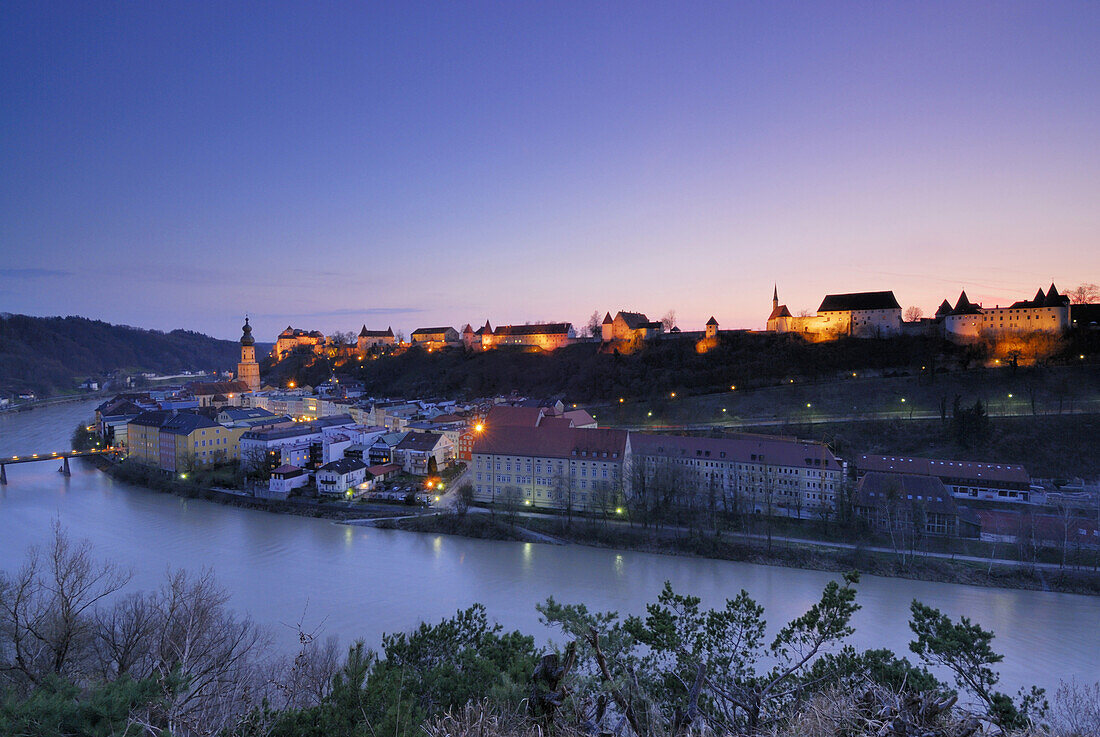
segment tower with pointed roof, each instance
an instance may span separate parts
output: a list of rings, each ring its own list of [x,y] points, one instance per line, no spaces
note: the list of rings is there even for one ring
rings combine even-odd
[[[237,380],[246,383],[251,391],[258,391],[260,387],[260,377],[259,366],[255,359],[255,342],[252,336],[252,330],[247,315],[242,329],[240,361],[237,366]]]
[[[707,322],[705,328],[705,334],[706,338],[715,338],[718,333],[719,325],[715,318],[712,315]]]

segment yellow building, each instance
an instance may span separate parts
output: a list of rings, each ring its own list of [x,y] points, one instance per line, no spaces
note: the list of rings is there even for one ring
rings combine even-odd
[[[133,431],[136,446],[132,447],[129,454],[131,460],[170,472],[185,472],[199,467],[218,464],[240,459],[240,437],[247,428],[243,427],[234,428],[224,427],[206,416],[190,412],[153,411],[144,413],[128,424],[128,434]]]

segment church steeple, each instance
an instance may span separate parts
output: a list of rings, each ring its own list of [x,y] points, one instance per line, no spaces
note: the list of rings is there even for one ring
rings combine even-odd
[[[249,319],[246,315],[245,322],[242,328],[242,335],[240,342],[242,346],[253,346],[255,342],[251,334],[252,333],[252,329],[249,323]]]
[[[252,335],[252,329],[249,323],[249,319],[246,315],[245,323],[242,327],[242,336],[240,340],[241,348],[241,359],[237,367],[237,380],[245,382],[251,391],[258,391],[260,387],[260,381],[259,366],[255,359],[255,341]]]
[[[777,292],[777,284],[773,286],[773,297],[772,301],[773,307],[773,311],[778,308],[779,302]]]

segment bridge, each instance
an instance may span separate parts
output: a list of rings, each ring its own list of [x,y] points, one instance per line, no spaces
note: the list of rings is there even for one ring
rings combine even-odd
[[[5,457],[0,458],[0,485],[7,485],[6,466],[27,463],[62,460],[62,465],[59,471],[66,476],[70,476],[69,458],[74,458],[107,455],[113,455],[124,452],[123,448],[113,447],[97,448],[81,451],[74,450],[68,451]]]

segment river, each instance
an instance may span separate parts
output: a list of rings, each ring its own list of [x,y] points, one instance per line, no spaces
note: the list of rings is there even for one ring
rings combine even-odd
[[[134,587],[155,588],[171,568],[213,568],[220,583],[231,592],[231,605],[272,628],[279,647],[292,648],[297,643],[296,621],[348,642],[358,637],[377,647],[382,633],[410,629],[422,620],[435,621],[473,603],[484,602],[492,619],[548,640],[550,633],[539,624],[535,604],[552,595],[561,602],[583,602],[591,609],[641,614],[669,579],[677,591],[702,596],[704,605],[718,606],[744,588],[765,607],[771,631],[812,605],[832,573],[593,548],[488,541],[349,526],[324,520],[286,516],[178,498],[119,483],[77,460],[68,479],[57,472],[58,462],[8,466],[8,485],[0,488],[0,570],[18,568],[29,546],[45,542],[56,519],[74,536],[91,540],[96,554],[133,569]],[[999,669],[1005,691],[1034,683],[1052,689],[1060,679],[1100,680],[1100,598],[1043,592],[1006,590],[865,576],[860,584],[853,644],[864,647],[887,647],[908,655],[908,606],[914,597],[953,616],[966,615],[997,634],[994,648],[1006,656]],[[90,420],[95,401],[0,415],[0,457],[66,449],[73,427]]]

